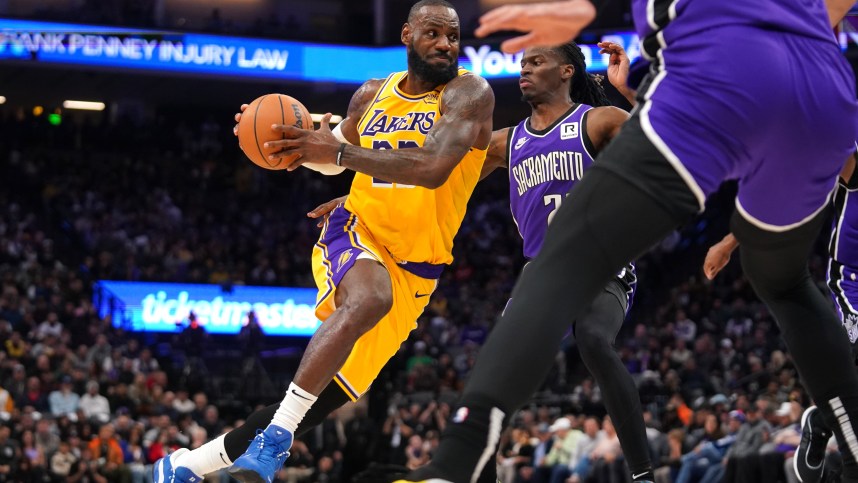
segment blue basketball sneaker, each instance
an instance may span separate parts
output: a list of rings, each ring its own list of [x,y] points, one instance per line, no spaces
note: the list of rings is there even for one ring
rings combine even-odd
[[[199,483],[203,481],[203,477],[195,474],[189,468],[180,466],[176,466],[174,469],[174,476],[172,482],[175,483]]]
[[[154,483],[173,483],[174,479],[176,459],[182,454],[189,451],[187,448],[182,448],[175,451],[169,455],[159,459],[153,464],[153,479]]]
[[[256,436],[244,454],[237,458],[229,470],[230,475],[242,483],[272,483],[276,474],[282,467],[289,454],[288,450],[292,447],[293,437],[291,432],[281,427],[272,424],[263,431],[258,429]]]

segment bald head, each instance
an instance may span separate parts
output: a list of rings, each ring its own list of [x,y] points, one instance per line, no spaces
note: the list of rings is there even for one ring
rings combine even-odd
[[[455,7],[446,0],[420,0],[412,6],[409,12],[407,21],[410,23],[414,21],[423,7],[440,6],[455,10]]]

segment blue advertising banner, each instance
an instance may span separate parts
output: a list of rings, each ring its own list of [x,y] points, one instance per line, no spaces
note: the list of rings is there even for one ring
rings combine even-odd
[[[94,303],[101,317],[112,316],[114,326],[135,332],[179,332],[187,326],[190,312],[194,312],[200,325],[208,332],[214,334],[237,334],[247,322],[249,312],[253,311],[260,326],[267,335],[298,336],[311,336],[320,324],[314,314],[316,289],[248,286],[235,285],[226,290],[221,285],[107,281],[98,281],[94,291]]]
[[[480,45],[463,45],[459,61],[461,66],[488,79],[518,77],[520,73],[522,53],[508,54],[501,52],[497,46],[492,44],[484,44]],[[601,36],[600,41],[609,41],[620,44],[626,51],[632,63],[640,57],[640,45],[638,35],[632,32],[620,32]],[[579,44],[589,71],[594,72],[602,72],[606,70],[609,56],[600,54],[598,46],[594,44]]]
[[[405,47],[359,47],[187,33],[182,33],[20,20],[0,19],[0,59],[14,59],[46,63],[208,75],[287,79],[315,82],[361,83],[370,78],[385,78],[389,73],[406,69]],[[463,45],[459,59],[462,66],[489,79],[518,77],[521,54],[504,54],[493,44]],[[640,56],[639,41],[634,33],[623,32],[601,36],[601,40],[611,40],[624,46],[633,62]],[[605,71],[607,56],[599,55],[597,45],[581,44],[590,71]]]

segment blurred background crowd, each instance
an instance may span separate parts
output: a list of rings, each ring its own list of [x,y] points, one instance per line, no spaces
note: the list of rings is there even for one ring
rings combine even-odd
[[[0,482],[149,482],[152,462],[179,447],[194,448],[236,426],[255,408],[279,401],[296,368],[307,338],[266,337],[250,312],[239,335],[213,335],[186,317],[176,321],[175,333],[129,333],[95,309],[93,283],[99,280],[206,283],[229,288],[236,285],[314,287],[309,257],[319,229],[305,214],[317,205],[347,192],[350,176],[326,177],[302,169],[292,173],[261,171],[245,159],[232,136],[231,108],[265,92],[288,91],[319,112],[343,110],[355,86],[326,83],[190,79],[82,69],[68,72],[18,64],[0,72],[0,84],[47,96],[61,84],[70,91],[94,89],[110,106],[99,114],[63,112],[58,123],[40,109],[0,106]],[[639,388],[658,483],[773,482],[795,483],[790,461],[799,440],[799,418],[809,402],[772,318],[743,277],[738,263],[732,263],[713,281],[705,280],[700,269],[705,251],[726,234],[736,188],[728,184],[709,201],[705,212],[665,239],[637,263],[639,288],[616,347]],[[371,462],[415,468],[429,461],[479,349],[508,298],[523,263],[519,234],[509,214],[507,173],[495,173],[477,186],[455,246],[455,262],[445,271],[418,326],[360,402],[341,409],[295,443],[280,482],[348,482]],[[0,17],[82,22],[91,24],[357,44],[395,45],[410,3],[393,0],[241,1],[165,0],[0,0]],[[581,363],[574,338],[568,338],[546,382],[502,435],[498,477],[504,483],[622,483],[629,476],[612,422],[606,415],[600,392]],[[514,81],[492,83],[499,100],[494,119],[497,128],[517,123],[527,112]],[[608,1],[595,28],[631,29],[627,1]],[[477,0],[455,1],[467,40],[481,10]],[[811,272],[825,293],[826,233],[809,260]],[[212,481],[230,481],[226,474],[215,474]]]
[[[92,282],[99,279],[266,285],[311,286],[309,254],[319,228],[304,213],[347,190],[348,179],[328,178],[303,170],[293,173],[263,172],[245,161],[231,143],[229,119],[155,119],[143,125],[123,118],[95,122],[69,117],[59,127],[20,113],[0,119],[0,184],[0,481],[149,481],[149,464],[178,447],[195,447],[236,425],[256,406],[275,402],[291,377],[301,352],[301,340],[264,337],[250,314],[239,336],[214,336],[187,320],[178,320],[176,334],[129,334],[98,316],[92,302]],[[733,263],[714,282],[704,281],[699,268],[705,249],[724,234],[733,192],[729,185],[711,201],[708,211],[669,237],[638,263],[640,290],[616,346],[639,387],[660,482],[790,481],[784,469],[799,441],[798,418],[809,403],[780,341],[776,325]],[[382,373],[363,402],[340,411],[295,445],[282,481],[347,481],[371,461],[415,467],[427,463],[481,344],[506,301],[522,263],[520,240],[508,212],[505,174],[492,176],[478,186],[456,245],[456,262],[446,271],[417,329]],[[581,365],[574,340],[569,339],[541,390],[504,434],[500,462],[502,482],[624,481],[622,453],[597,388]],[[824,242],[810,262],[816,280],[823,280]]]

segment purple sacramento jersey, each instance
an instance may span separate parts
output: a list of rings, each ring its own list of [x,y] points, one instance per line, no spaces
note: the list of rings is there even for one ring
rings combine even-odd
[[[664,43],[669,44],[684,37],[697,35],[710,29],[728,26],[747,26],[787,33],[820,40],[830,40],[831,29],[828,24],[828,17],[823,0],[632,0],[632,11],[635,25],[643,46],[647,53],[654,56],[659,44],[657,34],[663,30]]]
[[[703,211],[705,199],[726,179],[738,179],[737,212],[755,227],[776,233],[791,230],[815,218],[827,205],[839,171],[853,147],[858,122],[854,76],[832,33],[823,0],[633,0],[633,13],[644,56],[652,61],[649,74],[638,88],[639,103],[628,126],[639,122],[640,131],[685,181]]]
[[[858,338],[858,273],[858,186],[850,186],[841,179],[833,195],[833,203],[835,214],[829,246],[830,255],[827,282],[838,313],[847,331],[851,343],[855,343]]]
[[[510,129],[507,148],[510,183],[510,205],[513,217],[523,241],[525,258],[533,259],[542,247],[546,230],[554,214],[569,192],[593,163],[594,148],[586,132],[587,113],[593,108],[589,105],[575,104],[555,122],[543,130],[536,130],[530,127],[530,117]],[[636,283],[635,265],[631,264],[618,273],[618,280],[628,294],[630,308]]]

